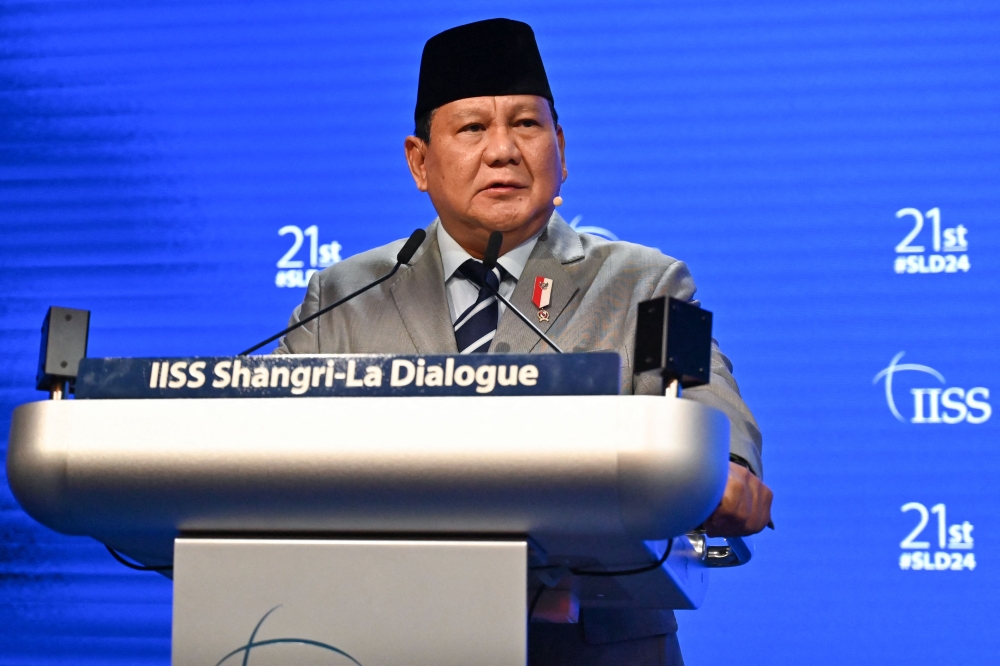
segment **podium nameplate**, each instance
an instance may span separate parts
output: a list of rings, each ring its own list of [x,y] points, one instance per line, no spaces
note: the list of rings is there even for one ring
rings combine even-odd
[[[486,354],[409,356],[387,355],[293,355],[169,358],[83,358],[74,388],[77,399],[122,399],[363,396],[378,397],[435,396],[617,395],[620,391],[621,359],[615,352],[563,354]]]

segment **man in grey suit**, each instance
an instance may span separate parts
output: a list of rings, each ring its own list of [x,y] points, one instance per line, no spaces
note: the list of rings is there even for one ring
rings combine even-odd
[[[479,284],[489,280],[520,311],[537,317],[539,327],[566,351],[614,350],[623,359],[623,393],[659,394],[659,378],[631,375],[637,303],[663,294],[694,302],[695,285],[685,264],[649,248],[577,233],[555,212],[560,186],[566,177],[565,140],[533,33],[528,25],[501,18],[455,27],[428,40],[422,57],[413,135],[405,140],[406,159],[418,189],[428,193],[439,217],[427,227],[427,239],[409,263],[388,281],[285,336],[278,353],[545,353],[549,347]],[[584,611],[579,625],[531,623],[528,660],[532,666],[628,664],[681,664],[674,617],[670,611],[595,611]],[[705,524],[709,535],[736,536],[758,533],[770,520],[771,491],[762,483],[761,436],[754,419],[740,397],[729,360],[713,344],[712,383],[686,391],[683,396],[722,409],[732,421],[730,475],[722,502]],[[390,271],[403,240],[349,258],[313,276],[304,301],[291,316],[293,324]],[[494,230],[505,234],[497,269],[490,273],[481,266],[487,241]],[[540,300],[537,285],[546,283],[546,297]]]

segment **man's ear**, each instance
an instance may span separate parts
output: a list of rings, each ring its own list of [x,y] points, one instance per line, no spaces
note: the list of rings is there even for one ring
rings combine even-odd
[[[419,191],[423,192],[427,192],[426,163],[426,157],[427,145],[422,139],[411,135],[406,138],[404,142],[404,149],[407,162],[412,176]]]
[[[559,149],[562,171],[562,175],[561,182],[565,182],[568,176],[568,171],[566,166],[565,151],[565,139],[562,126],[557,124],[556,127],[557,140]]]

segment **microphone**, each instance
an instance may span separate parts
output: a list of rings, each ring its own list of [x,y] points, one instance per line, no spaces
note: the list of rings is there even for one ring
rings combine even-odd
[[[240,356],[245,356],[291,332],[354,298],[387,280],[393,276],[403,264],[408,264],[425,239],[427,233],[422,229],[415,229],[397,255],[395,266],[386,274],[368,285],[321,309],[317,312],[259,343],[238,354]]]
[[[484,279],[480,286],[484,286],[492,292],[495,297],[499,300],[535,333],[539,338],[543,340],[558,353],[564,353],[562,349],[557,345],[527,317],[518,310],[504,297]],[[503,234],[499,231],[494,231],[489,238],[483,260],[483,266],[488,271],[492,271],[496,266],[503,240]]]

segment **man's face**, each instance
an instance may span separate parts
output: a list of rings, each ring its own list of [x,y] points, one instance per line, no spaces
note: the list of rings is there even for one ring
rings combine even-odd
[[[552,201],[566,175],[563,132],[553,121],[547,99],[533,95],[463,98],[438,108],[432,118],[429,144],[410,136],[406,142],[407,159],[418,188],[429,193],[433,204],[448,232],[472,254],[480,256],[491,231],[502,231],[505,235],[504,252],[533,235],[546,223],[552,212]]]

